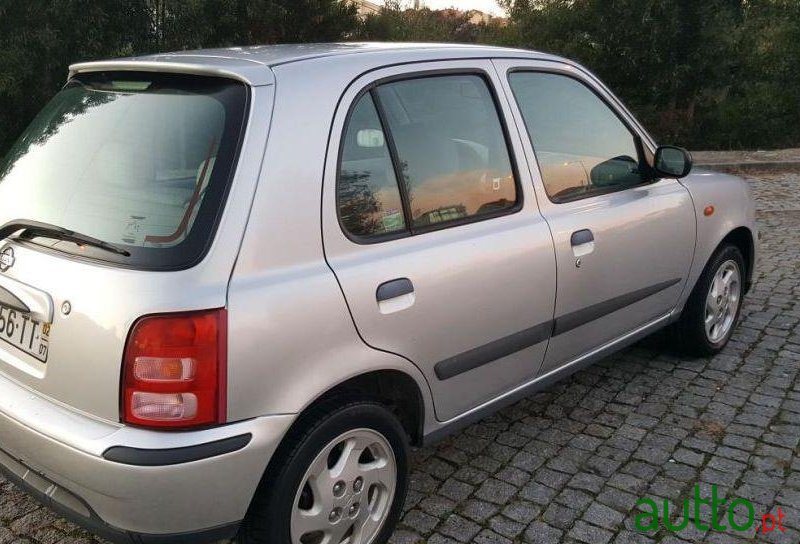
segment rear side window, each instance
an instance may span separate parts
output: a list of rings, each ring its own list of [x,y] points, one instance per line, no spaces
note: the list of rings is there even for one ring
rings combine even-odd
[[[351,234],[358,236],[374,236],[401,232],[406,228],[401,197],[385,134],[371,95],[368,93],[362,96],[352,111],[344,140],[338,187],[339,212],[342,223]]]
[[[213,236],[234,167],[247,104],[247,91],[243,84],[223,79],[192,76],[117,72],[80,75],[70,81],[33,122],[0,166],[0,219],[27,219],[50,223],[124,247],[131,257],[118,256],[66,243],[55,244],[57,248],[141,268],[166,269],[187,267],[197,261],[204,253]],[[38,240],[52,247],[53,241]]]
[[[510,75],[510,83],[536,154],[547,194],[555,202],[565,202],[634,186],[644,182],[642,163],[634,136],[610,107],[585,85],[571,77],[550,73],[528,72],[515,72]]]
[[[457,224],[512,211],[518,203],[518,190],[505,135],[495,102],[486,81],[478,75],[446,75],[403,80],[379,85],[363,95],[352,110],[343,143],[338,187],[339,213],[343,226],[352,235],[374,237],[394,233],[413,233],[450,224]],[[370,155],[371,167],[366,169],[365,155]],[[354,214],[355,202],[362,212]],[[364,123],[368,116],[370,125]]]

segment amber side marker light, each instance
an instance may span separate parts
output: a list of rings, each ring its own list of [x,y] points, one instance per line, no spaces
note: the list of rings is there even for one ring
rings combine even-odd
[[[715,210],[714,206],[710,205],[704,208],[704,212],[703,212],[705,216],[710,216],[714,214]]]

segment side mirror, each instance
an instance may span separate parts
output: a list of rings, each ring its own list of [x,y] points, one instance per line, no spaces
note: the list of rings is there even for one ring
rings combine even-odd
[[[590,174],[590,179],[593,186],[611,186],[623,184],[628,185],[635,185],[641,182],[641,176],[639,172],[639,165],[635,158],[627,156],[619,156],[600,163],[591,169]]]
[[[659,146],[655,152],[654,168],[659,175],[672,178],[681,178],[687,176],[691,171],[693,164],[693,160],[691,154],[686,150],[682,148],[674,146]]]

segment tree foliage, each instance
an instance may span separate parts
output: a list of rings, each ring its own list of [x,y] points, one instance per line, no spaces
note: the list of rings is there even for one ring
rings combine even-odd
[[[67,66],[75,61],[112,56],[126,56],[147,48],[148,16],[144,5],[136,0],[67,0],[56,2],[41,0],[0,0],[0,151],[5,151],[12,142],[43,105],[65,81]]]
[[[0,0],[0,153],[7,149],[23,128],[65,80],[67,65],[78,61],[172,50],[256,44],[350,40],[420,41],[483,43],[530,48],[552,52],[576,59],[599,75],[634,111],[659,140],[699,148],[774,147],[800,145],[800,0],[497,0],[508,11],[508,19],[474,23],[468,14],[453,10],[403,9],[397,0],[389,0],[380,12],[360,20],[350,2],[333,0]]]
[[[162,51],[287,42],[313,42],[343,40],[358,24],[355,7],[333,0],[149,0],[156,37],[154,47]]]
[[[425,8],[417,10],[404,10],[399,2],[395,0],[388,0],[380,13],[367,16],[358,32],[359,39],[377,41],[430,42],[442,41],[453,42],[465,42],[474,41],[474,25],[469,25],[467,13],[454,10],[442,10],[436,11]]]
[[[507,24],[499,21],[472,25],[459,20],[459,24],[418,25],[415,13],[392,6],[369,18],[361,29],[367,39],[404,40],[408,34],[421,41],[462,41],[515,46],[551,52],[578,60],[597,74],[614,91],[620,95],[658,139],[698,148],[778,147],[800,146],[800,0],[497,0],[510,16]]]
[[[359,25],[355,7],[335,0],[0,0],[0,156],[4,153],[44,104],[65,82],[68,66],[75,62],[172,50],[284,42],[333,41],[346,39]]]

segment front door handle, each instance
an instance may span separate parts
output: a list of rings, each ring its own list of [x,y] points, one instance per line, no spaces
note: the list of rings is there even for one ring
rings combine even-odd
[[[590,254],[594,251],[594,236],[591,230],[587,229],[582,229],[572,233],[570,240],[574,256],[579,257]]]
[[[588,229],[584,229],[573,232],[571,236],[571,244],[573,247],[585,244],[594,241],[594,237],[592,231]]]

